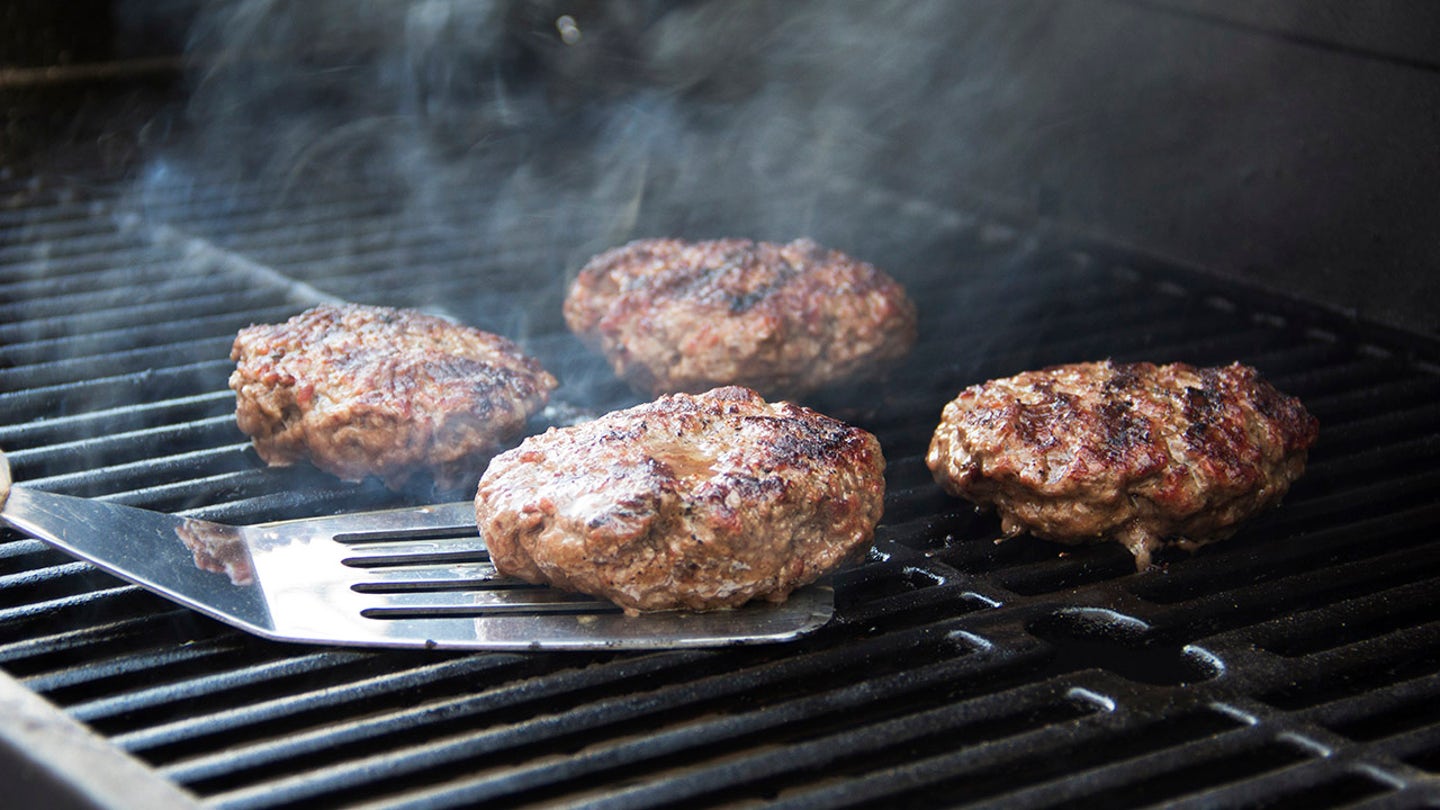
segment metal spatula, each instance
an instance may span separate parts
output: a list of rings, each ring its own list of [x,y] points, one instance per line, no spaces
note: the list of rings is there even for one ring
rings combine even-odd
[[[190,519],[106,502],[13,487],[0,515],[5,523],[133,583],[214,618],[266,638],[333,645],[467,649],[653,649],[786,641],[826,624],[833,611],[833,589],[815,584],[796,592],[782,605],[753,603],[740,609],[703,613],[667,612],[628,617],[611,603],[499,576],[491,565],[468,502],[237,527]]]

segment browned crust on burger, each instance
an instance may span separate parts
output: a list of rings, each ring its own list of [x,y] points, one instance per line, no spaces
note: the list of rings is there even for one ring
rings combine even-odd
[[[597,255],[580,271],[563,305],[568,328],[609,359],[617,374],[651,395],[677,391],[699,392],[718,385],[739,384],[773,397],[796,397],[837,382],[876,376],[908,353],[916,337],[916,310],[899,283],[877,268],[806,239],[780,244],[733,239],[693,242],[649,238]]]
[[[503,337],[411,310],[349,304],[318,306],[277,325],[255,325],[239,331],[230,356],[237,364],[229,385],[237,394],[236,420],[266,463],[284,466],[304,459],[341,478],[356,481],[373,474],[395,489],[426,472],[443,489],[474,485],[490,456],[522,431],[528,417],[544,405],[557,382],[540,364]]]
[[[1252,368],[1238,364],[1214,368],[1107,361],[1059,366],[969,387],[945,407],[926,459],[935,479],[950,493],[998,510],[1006,537],[1024,532],[1068,544],[1117,540],[1133,551],[1141,568],[1148,566],[1151,552],[1169,542],[1188,549],[1229,536],[1239,522],[1278,502],[1303,471],[1308,451],[1318,436],[1318,423],[1297,399],[1281,394]]]
[[[573,427],[552,429],[495,458],[481,480],[476,497],[476,518],[498,572],[612,600],[630,613],[675,609],[708,610],[738,606],[756,597],[778,602],[868,547],[883,509],[885,459],[874,435],[790,402],[770,404],[748,389],[728,386],[701,395],[675,394]]]

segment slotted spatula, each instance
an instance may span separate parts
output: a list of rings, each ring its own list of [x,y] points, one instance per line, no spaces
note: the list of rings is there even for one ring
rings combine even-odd
[[[753,603],[739,609],[701,613],[671,612],[626,616],[613,603],[502,577],[494,571],[476,527],[472,503],[465,502],[245,526],[224,525],[100,501],[12,486],[0,514],[4,523],[155,593],[221,621],[266,638],[332,645],[466,649],[645,649],[713,646],[793,640],[827,623],[833,612],[833,590],[819,583],[797,591],[783,604]],[[0,498],[10,476],[0,469]]]

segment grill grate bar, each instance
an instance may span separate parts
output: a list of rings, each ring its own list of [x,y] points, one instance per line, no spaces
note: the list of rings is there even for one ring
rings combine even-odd
[[[144,710],[181,703],[242,688],[253,689],[263,683],[350,664],[367,659],[368,654],[359,652],[327,651],[267,660],[247,665],[226,667],[223,671],[156,686],[88,700],[68,706],[67,710],[77,718],[91,723]],[[132,664],[137,669],[165,669],[167,662],[151,656]],[[232,639],[228,647],[215,649],[215,654],[233,652],[235,645]]]
[[[13,558],[27,555],[48,553],[52,550],[50,546],[40,541],[27,538],[8,542],[0,543],[0,559],[13,562]]]
[[[0,576],[0,592],[13,588],[29,586],[94,570],[85,562],[68,562],[62,564],[46,567],[35,568],[19,573]]]
[[[1426,538],[1413,535],[1415,530],[1434,525],[1440,514],[1440,505],[1426,504],[1398,512],[1357,521],[1347,526],[1339,526],[1307,534],[1301,543],[1280,543],[1265,546],[1267,560],[1274,560],[1261,571],[1254,570],[1258,550],[1252,546],[1236,554],[1207,560],[1207,565],[1173,566],[1164,579],[1136,579],[1132,592],[1144,599],[1161,602],[1188,601],[1217,595],[1232,583],[1242,582],[1256,587],[1265,579],[1275,579],[1302,565],[1307,558],[1318,562],[1339,559],[1338,550],[1349,549],[1347,534],[1363,532],[1365,537],[1391,541],[1387,546],[1373,541],[1361,549],[1350,549],[1367,557],[1377,554],[1407,548],[1426,543]]]
[[[11,189],[7,186],[0,187],[0,195],[17,197],[24,195],[24,205],[6,205],[0,208],[0,232],[9,237],[16,237],[18,241],[5,243],[18,246],[24,243],[18,239],[34,228],[37,222],[58,221],[86,222],[92,219],[97,212],[95,204],[88,200],[77,200],[68,188],[61,196],[49,194],[42,196]]]
[[[1261,701],[1285,710],[1303,709],[1364,695],[1420,677],[1433,677],[1440,669],[1440,621],[1432,621],[1418,626],[1398,629],[1339,648],[1316,652],[1305,656],[1286,659],[1287,676],[1276,687],[1258,697]]]
[[[162,765],[167,774],[185,784],[218,779],[233,773],[244,773],[375,739],[408,739],[440,723],[466,722],[481,723],[485,715],[508,707],[513,702],[535,703],[534,712],[543,713],[546,699],[565,699],[569,694],[607,688],[629,679],[639,680],[698,661],[695,655],[666,654],[591,668],[579,666],[517,684],[505,676],[513,669],[526,667],[530,662],[517,654],[488,654],[419,665],[325,689],[304,691],[290,698],[264,701],[116,736],[116,743]],[[394,704],[385,711],[370,711],[337,720],[333,712],[354,703],[370,704],[383,695],[394,697]],[[278,722],[299,723],[296,718],[323,714],[328,716],[281,739],[264,733],[265,727]],[[421,704],[403,697],[418,687],[454,684],[450,689]],[[197,750],[198,744],[222,733],[233,739]],[[496,678],[491,685],[476,689],[473,679],[481,674]]]
[[[810,717],[844,709],[848,695],[818,695],[797,702],[797,707],[771,707],[764,715],[750,713],[623,739],[611,747],[594,747],[567,760],[560,774],[536,773],[532,779],[523,769],[492,776],[464,778],[404,798],[452,805],[510,798],[531,801],[550,799],[561,789],[564,805],[591,806],[593,785],[613,781],[609,771],[654,759],[660,780],[626,789],[597,791],[614,804],[641,807],[692,801],[722,791],[732,796],[762,793],[752,786],[783,776],[791,792],[803,790],[799,780],[828,780],[844,766],[881,770],[898,758],[895,753],[940,748],[951,751],[973,741],[1068,731],[1097,708],[1067,699],[1052,683],[1042,683],[918,714],[902,714],[874,724],[856,720],[849,729],[820,735],[786,733],[796,716]],[[746,738],[764,732],[763,743],[748,742],[740,755],[726,753],[727,737]],[[545,791],[537,796],[525,793],[525,789]],[[679,757],[679,753],[693,750],[693,757]]]
[[[1315,461],[1312,468],[1318,472],[1314,482],[1306,482],[1309,489],[1322,481],[1327,484],[1343,486],[1349,481],[1363,481],[1369,476],[1402,476],[1415,474],[1424,471],[1426,460],[1434,458],[1440,438],[1434,435],[1403,438],[1380,447],[1366,447],[1355,451],[1346,457],[1347,464],[1343,465],[1323,457]]]
[[[0,405],[14,424],[27,421],[44,419],[71,406],[89,412],[120,409],[140,399],[146,401],[163,401],[191,395],[198,391],[213,391],[223,388],[234,364],[226,360],[205,360],[120,374],[95,376],[75,381],[50,383],[20,390],[0,391]]]
[[[119,677],[152,671],[174,669],[197,659],[218,657],[232,651],[236,642],[232,637],[178,646],[171,646],[134,652],[116,656],[55,672],[28,676],[22,681],[34,691],[54,697],[75,687],[103,688],[104,683]]]
[[[1367,387],[1403,379],[1407,376],[1406,369],[1397,364],[1384,364],[1356,359],[1332,345],[1319,342],[1311,342],[1292,350],[1279,350],[1292,356],[1290,367],[1272,377],[1284,390],[1291,391],[1305,399],[1314,396],[1328,396],[1362,387]],[[1253,358],[1265,368],[1272,367],[1267,353]]]
[[[1331,482],[1314,482],[1327,486],[1300,486],[1284,503],[1284,519],[1273,513],[1258,519],[1273,523],[1277,528],[1296,532],[1318,527],[1332,526],[1345,519],[1353,520],[1384,509],[1410,506],[1428,501],[1440,478],[1440,470],[1416,472],[1401,468],[1393,471],[1389,477],[1382,474],[1366,478],[1364,485],[1348,488],[1328,486]]]
[[[142,230],[151,223],[169,223],[207,239],[236,238],[242,235],[268,230],[280,237],[292,239],[297,235],[286,227],[288,223],[301,224],[322,221],[330,223],[333,231],[350,223],[378,219],[394,208],[393,202],[375,195],[338,196],[323,202],[287,202],[284,195],[257,183],[243,183],[230,188],[164,188],[157,186],[148,189],[139,202],[112,197],[109,203],[134,211],[115,218],[126,230]],[[313,232],[310,237],[321,237],[324,232]]]
[[[43,233],[30,233],[12,248],[0,243],[0,267],[7,268],[6,275],[14,274],[21,279],[33,278],[41,275],[54,276],[62,281],[69,277],[77,277],[80,284],[91,285],[93,280],[82,277],[98,265],[111,266],[115,259],[139,248],[143,250],[142,255],[153,256],[153,249],[136,240],[135,235],[105,230],[94,230],[93,224],[90,231],[72,236]],[[39,252],[25,244],[27,239],[45,246],[43,250]]]
[[[1403,398],[1397,396],[1387,404],[1387,408],[1364,415],[1358,415],[1347,421],[1338,421],[1326,435],[1325,440],[1328,444],[1333,442],[1332,450],[1343,452],[1355,448],[1362,452],[1386,444],[1400,444],[1407,440],[1426,436],[1425,428],[1435,423],[1440,414],[1440,408],[1433,400],[1414,405],[1407,405]],[[1318,412],[1323,418],[1332,415],[1322,407]]]
[[[1135,302],[1133,307],[1115,296],[1113,289],[1106,290],[1097,279],[1088,279],[1085,288],[1063,290],[1065,298],[1057,301],[1050,293],[1016,300],[1009,290],[996,288],[994,297],[965,286],[949,293],[960,300],[953,301],[937,300],[938,305],[980,310],[1002,306],[1014,315],[1014,322],[1037,332],[1045,344],[1068,339],[1090,339],[1090,332],[1097,331],[1115,335],[1131,334],[1124,321],[1117,322],[1117,314],[1128,313],[1138,321],[1162,327],[1168,333],[1183,334],[1182,324],[1160,320],[1160,314],[1174,312],[1172,302],[1151,298]],[[981,339],[994,331],[995,325],[982,319],[946,325],[946,332],[926,331],[933,343],[949,343],[952,336],[965,340]]]
[[[10,625],[17,625],[24,619],[57,619],[63,613],[69,611],[81,612],[91,615],[107,615],[107,619],[121,615],[122,611],[108,606],[113,603],[139,596],[146,599],[156,598],[134,585],[121,585],[63,597],[32,602],[24,605],[0,608],[0,643],[6,643],[12,637],[8,631],[22,629]]]
[[[68,311],[58,316],[40,317],[40,313],[28,312],[25,322],[12,321],[0,328],[0,337],[10,342],[6,349],[13,350],[15,344],[26,343],[30,354],[47,354],[57,348],[64,354],[73,354],[67,347],[72,344],[103,343],[130,334],[144,335],[151,340],[157,332],[152,325],[172,321],[179,305],[186,311],[204,311],[208,317],[191,323],[207,323],[229,317],[248,322],[261,310],[274,304],[274,295],[267,291],[253,291],[237,285],[229,289],[224,285],[212,283],[203,288],[212,294],[202,295],[180,292],[172,297],[136,302],[132,299],[128,306],[104,309],[89,306],[83,301],[65,301]],[[77,329],[73,313],[77,309],[87,313],[82,325]]]
[[[1416,773],[1415,777],[1406,785],[1416,797],[1416,806],[1434,805],[1434,778],[1440,771],[1440,727],[1417,729],[1369,746],[1382,752],[1386,756],[1400,760],[1405,768]]]
[[[307,517],[355,508],[357,491],[354,487],[327,477],[313,470],[302,473],[313,483],[298,491],[275,491],[277,478],[292,482],[305,479],[255,469],[255,461],[247,444],[233,446],[234,455],[220,466],[223,471],[197,479],[145,486],[118,493],[116,497],[130,503],[149,504],[172,512],[221,522],[244,523]],[[366,508],[382,508],[403,506],[403,497],[372,487],[365,490]],[[241,464],[242,469],[228,469]]]
[[[1297,573],[1293,576],[1273,578],[1260,585],[1222,590],[1187,602],[1183,607],[1147,612],[1154,624],[1154,632],[1160,636],[1196,638],[1207,644],[1205,636],[1238,627],[1245,637],[1277,621],[1290,620],[1294,614],[1321,606],[1330,613],[1345,613],[1357,606],[1351,600],[1359,593],[1370,591],[1405,593],[1410,587],[1425,583],[1433,584],[1440,576],[1440,556],[1421,548],[1411,553],[1423,553],[1425,558],[1414,560],[1415,571],[1405,566],[1406,552],[1401,551],[1338,570],[1333,565]],[[1242,620],[1233,616],[1241,607],[1248,613]],[[1284,597],[1267,596],[1282,588]],[[1337,644],[1344,643],[1341,635],[1331,639]]]
[[[1179,737],[1158,751],[1144,740],[1144,730],[1120,740],[1110,728],[1114,721],[1112,715],[1083,719],[1064,729],[1051,729],[923,759],[834,784],[777,806],[846,806],[879,802],[917,807],[946,802],[946,797],[962,795],[970,802],[1006,794],[1006,803],[1016,799],[1018,806],[1042,806],[1051,801],[1082,801],[1093,788],[1138,781],[1136,774],[1170,773],[1201,763],[1214,763],[1213,777],[1224,778],[1225,770],[1218,761],[1236,756],[1243,758],[1261,753],[1267,747],[1265,731],[1231,727],[1208,716],[1182,716],[1171,723],[1178,728],[1163,733]],[[1197,739],[1185,739],[1202,730],[1210,733]],[[1157,799],[1170,791],[1143,794]],[[1017,773],[1025,776],[1017,786]]]
[[[1384,589],[1370,590],[1356,597],[1327,604],[1324,608],[1298,612],[1282,619],[1261,623],[1247,629],[1246,637],[1257,639],[1255,643],[1263,649],[1288,658],[1324,651],[1375,637],[1390,630],[1416,626],[1427,621],[1440,620],[1440,607],[1429,606],[1423,597],[1434,590],[1440,574]],[[1398,603],[1424,606],[1398,612],[1392,611],[1391,605]],[[1346,618],[1342,625],[1335,621],[1336,613]]]
[[[124,381],[133,386],[143,386],[152,379],[166,373],[206,367],[214,367],[226,361],[213,361],[196,364],[175,363],[177,348],[195,349],[195,353],[214,357],[227,356],[233,337],[205,337],[168,345],[149,346],[94,354],[76,358],[51,361],[24,366],[17,370],[36,381],[38,387],[25,390],[16,399],[35,398],[39,392],[61,388],[97,387],[105,382]],[[98,367],[111,372],[101,377],[84,377],[84,369],[92,371]]]
[[[652,677],[662,672],[668,675],[672,685],[659,687],[646,702],[651,711],[676,712],[684,707],[710,703],[736,694],[767,694],[772,701],[785,698],[763,690],[761,684],[788,684],[788,692],[796,682],[823,676],[825,680],[853,681],[864,674],[841,675],[834,670],[838,651],[825,650],[792,662],[746,667],[721,676],[707,677],[695,684],[687,683],[697,663],[708,659],[670,654],[654,659],[623,660],[607,666],[564,675],[561,682],[552,683],[542,691],[534,694],[534,684],[523,687],[525,701],[538,700],[547,712],[561,712],[568,694],[576,690],[575,678],[618,685],[634,677],[630,667],[644,664]],[[488,750],[502,750],[525,741],[535,731],[522,729],[471,732],[477,721],[464,719],[519,698],[508,687],[498,691],[461,697],[459,703],[445,708],[445,716],[464,722],[454,742],[454,756],[461,756],[478,744]],[[570,717],[564,723],[552,724],[546,734],[568,734],[587,727],[603,727],[640,708],[623,696],[611,701],[602,697],[556,717]],[[378,718],[369,733],[392,735],[397,731],[392,722],[404,724],[424,709],[406,706],[393,721]],[[867,645],[893,651],[907,651],[913,640],[890,638]],[[437,744],[430,736],[418,738],[417,761],[423,761]],[[364,763],[348,763],[342,769],[366,770]],[[733,656],[738,664],[753,660],[753,656]],[[711,667],[733,657],[721,659],[709,658]],[[906,657],[915,658],[914,653],[906,652]],[[933,648],[927,655],[935,656]]]
[[[794,669],[790,661],[713,677],[662,691],[641,706],[632,698],[604,699],[570,712],[560,712],[542,727],[498,727],[489,731],[466,731],[449,738],[429,738],[407,750],[380,758],[362,757],[250,788],[226,791],[210,797],[218,806],[245,806],[255,800],[293,802],[339,788],[374,795],[377,780],[393,780],[417,769],[429,769],[444,765],[465,774],[474,771],[474,763],[547,740],[585,733],[624,719],[627,726],[643,733],[640,743],[628,744],[622,735],[617,755],[574,756],[557,769],[537,765],[506,768],[483,793],[467,794],[466,799],[494,798],[521,788],[529,780],[544,780],[547,769],[568,780],[592,776],[594,771],[612,766],[609,756],[628,762],[682,749],[706,752],[726,740],[762,732],[804,717],[808,710],[823,707],[826,712],[842,712],[857,701],[873,705],[873,687],[853,684],[866,673],[854,673],[844,679],[853,682],[837,689],[815,689],[811,695],[799,698],[759,691],[747,684],[757,677],[773,682],[775,668]],[[642,716],[658,713],[662,719],[698,701],[703,706],[726,695],[763,696],[764,708],[686,720],[693,708],[675,720],[676,726],[668,735],[653,721],[643,721]],[[942,684],[973,664],[964,658],[933,663],[922,678],[913,672],[870,679],[889,688],[905,690]],[[819,661],[834,662],[836,650],[798,659],[812,669]],[[886,639],[886,648],[895,649],[896,640],[913,645],[913,634],[897,634]]]
[[[123,241],[128,237],[107,226],[97,227],[97,221],[82,216],[31,219],[21,226],[11,229],[6,240],[0,243],[0,262],[32,260],[48,260],[54,257],[62,258],[88,252],[95,252],[117,241]]]
[[[131,646],[139,639],[143,639],[160,615],[149,615],[110,622],[105,622],[0,645],[0,661],[11,674],[21,678],[27,674],[56,668],[50,661],[62,660],[87,659],[119,644]],[[189,619],[194,615],[180,608],[175,608],[167,613],[169,619]]]
[[[178,200],[176,205],[153,211],[151,221],[167,223],[227,248],[254,245],[312,245],[318,242],[337,242],[363,244],[378,237],[396,238],[393,221],[394,207],[390,202],[377,197],[360,196],[352,198],[340,198],[307,205],[300,209],[273,209],[257,198],[246,202],[254,203],[245,209],[209,209]],[[247,255],[256,255],[247,249]]]
[[[66,599],[78,599],[93,594],[104,594],[112,591],[111,587],[117,580],[92,567],[76,563],[62,563],[57,565],[43,566],[24,573],[8,575],[4,595],[6,604],[0,610],[9,611],[23,609],[26,605],[39,601],[59,602]]]
[[[1368,411],[1381,410],[1388,404],[1390,396],[1398,396],[1407,401],[1419,401],[1426,396],[1423,392],[1434,391],[1440,378],[1428,375],[1407,375],[1402,368],[1393,368],[1386,374],[1377,373],[1360,377],[1343,386],[1338,386],[1322,392],[1332,403],[1330,407],[1346,416],[1359,415]],[[1381,369],[1385,366],[1377,364]]]
[[[43,459],[46,476],[66,472],[93,474],[96,459],[105,459],[107,464],[153,459],[155,447],[197,446],[233,446],[239,435],[235,429],[233,414],[227,412],[219,415],[195,418],[187,422],[172,422],[152,427],[114,431],[98,437],[56,443],[44,448],[32,450],[18,450],[9,455],[12,464],[30,466],[31,458]],[[26,480],[32,483],[41,476],[30,475]]]
[[[1205,757],[1202,743],[1192,747],[1204,758],[1193,763],[1177,762],[1171,757],[1158,756],[1087,772],[1083,780],[1059,779],[1035,788],[1020,790],[1006,797],[1007,806],[1020,808],[1069,806],[1080,801],[1092,806],[1134,806],[1142,803],[1177,808],[1223,807],[1259,803],[1269,806],[1317,807],[1326,799],[1340,798],[1340,780],[1334,780],[1333,793],[1316,795],[1307,803],[1299,796],[1331,780],[1336,769],[1332,763],[1310,757],[1314,753],[1288,741],[1280,742],[1250,743],[1243,750]],[[1362,785],[1344,784],[1344,792],[1351,798],[1389,793],[1394,786],[1368,778],[1354,777],[1363,781]],[[1149,772],[1148,778],[1135,779],[1136,770]]]
[[[764,686],[774,690],[781,684],[791,685],[806,678],[824,677],[851,680],[859,675],[837,673],[835,665],[841,651],[823,648],[799,659],[785,662],[752,665],[755,655],[738,654],[721,658],[711,655],[668,653],[651,658],[623,659],[606,666],[562,674],[560,681],[547,684],[525,684],[523,695],[515,695],[508,686],[496,692],[461,696],[460,703],[445,709],[448,715],[458,717],[461,705],[467,714],[489,711],[508,698],[523,697],[527,700],[540,700],[553,711],[560,711],[560,701],[567,692],[583,691],[580,684],[589,684],[591,688],[604,684],[620,684],[637,676],[632,667],[639,665],[651,679],[664,672],[671,680],[670,685],[656,686],[649,704],[657,709],[670,709],[748,692]],[[580,706],[578,722],[604,725],[627,712],[625,698],[614,701],[602,700]],[[915,640],[891,636],[868,642],[867,647],[885,650],[893,657],[899,654],[902,660],[921,655],[935,656],[936,649],[933,644],[918,652],[911,650]],[[690,683],[694,666],[707,659],[716,670],[725,671],[724,661],[733,661],[739,668],[724,675],[707,677],[697,683]],[[402,717],[415,708],[407,705],[401,708]],[[386,727],[384,733],[393,732],[393,728]]]
[[[194,295],[219,288],[233,290],[245,289],[242,281],[182,262],[171,253],[149,246],[140,246],[125,252],[112,252],[95,258],[93,263],[76,264],[68,274],[52,264],[29,268],[13,265],[0,265],[0,312],[14,319],[55,318],[65,320],[71,328],[84,328],[93,313],[124,308],[140,300],[187,300]],[[87,318],[77,319],[72,316],[86,312]],[[12,275],[15,280],[3,280]]]
[[[902,803],[906,806],[927,806],[941,802],[940,795],[963,796],[971,802],[1016,790],[1015,773],[1027,774],[1021,787],[1081,773],[1088,775],[1077,784],[1088,785],[1091,769],[1108,761],[1107,757],[1124,758],[1137,753],[1131,741],[1115,740],[1112,715],[1091,713],[1062,724],[1005,737],[989,738],[976,745],[923,750],[894,767],[872,768],[868,760],[841,761],[838,766],[821,760],[825,766],[816,785],[788,789],[776,806],[836,806]],[[1187,742],[1185,735],[1166,741],[1195,756],[1203,754],[1204,743]],[[1218,725],[1232,736],[1218,738],[1233,746],[1239,733],[1212,721],[1194,725],[1215,734]],[[948,783],[964,786],[947,789],[939,785]],[[829,759],[835,757],[822,751],[818,754]],[[840,739],[831,747],[839,750]]]
[[[159,482],[188,482],[197,470],[207,471],[239,472],[250,468],[242,452],[250,445],[242,443],[233,445],[182,452],[133,461],[116,463],[79,472],[40,477],[26,481],[37,488],[66,493],[84,492],[86,497],[107,497],[125,504],[136,500],[135,493],[141,489],[154,490]]]
[[[1208,358],[1234,357],[1258,339],[1270,337],[1269,332],[1260,326],[1250,330],[1200,337],[1182,334],[1177,330],[1174,334],[1152,333],[1150,341],[1118,348],[1114,335],[1109,333],[1078,335],[1072,338],[1047,342],[1043,348],[995,352],[986,357],[987,368],[1000,369],[1001,376],[1031,368],[1068,362],[1096,360],[1109,357],[1119,361],[1155,360],[1165,362],[1180,360],[1205,364]]]
[[[1429,677],[1418,677],[1360,697],[1341,700],[1321,705],[1310,713],[1314,721],[1349,739],[1361,742],[1378,741],[1419,728],[1435,726],[1435,707],[1440,706],[1440,679]]]
[[[146,408],[122,409],[78,414],[71,417],[60,417],[56,420],[69,422],[66,426],[37,425],[30,429],[12,431],[17,435],[23,434],[30,438],[50,427],[59,427],[52,435],[58,436],[79,423],[101,423],[114,425],[114,429],[86,438],[56,440],[46,446],[15,451],[12,461],[33,456],[53,459],[77,452],[95,452],[96,448],[111,444],[122,445],[183,437],[194,430],[207,430],[215,426],[233,427],[233,395],[229,390],[199,396],[173,399]],[[118,424],[105,418],[107,413],[119,418],[130,417],[130,423]],[[226,432],[227,440],[238,435]],[[178,414],[187,418],[166,418]]]

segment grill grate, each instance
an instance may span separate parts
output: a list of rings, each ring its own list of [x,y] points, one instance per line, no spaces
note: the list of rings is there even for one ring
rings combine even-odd
[[[846,221],[897,223],[879,236],[815,228],[814,237],[887,265],[921,301],[921,343],[885,389],[829,391],[812,404],[877,432],[890,460],[886,516],[870,558],[837,581],[838,622],[792,646],[641,654],[436,654],[332,650],[270,644],[219,626],[12,533],[0,534],[0,668],[203,802],[222,807],[588,803],[620,807],[724,806],[764,800],[791,807],[911,806],[990,801],[1035,808],[1077,804],[1336,807],[1378,799],[1416,807],[1440,796],[1440,611],[1429,597],[1440,583],[1436,454],[1440,441],[1440,384],[1429,343],[1415,336],[1379,335],[1301,305],[1218,284],[1177,267],[1100,245],[870,193],[845,195]],[[349,188],[309,189],[303,199],[262,187],[210,187],[175,175],[142,187],[0,188],[0,406],[0,438],[20,479],[41,487],[222,520],[257,521],[396,504],[426,496],[340,483],[311,470],[264,470],[233,425],[227,349],[235,330],[331,298],[433,308],[519,339],[564,380],[554,409],[532,427],[635,403],[635,397],[564,332],[558,306],[567,272],[614,237],[604,226],[554,218],[506,234],[457,226],[487,202],[475,191],[444,201],[452,219],[416,217],[384,195]],[[940,407],[964,385],[1031,367],[1103,357],[1215,363],[1243,360],[1304,401],[1323,423],[1310,468],[1280,509],[1258,518],[1233,539],[1139,577],[1119,546],[1065,550],[1024,536],[997,546],[998,522],[946,496],[931,482],[922,457]],[[725,216],[702,205],[690,213],[655,212],[634,230],[709,237]]]

